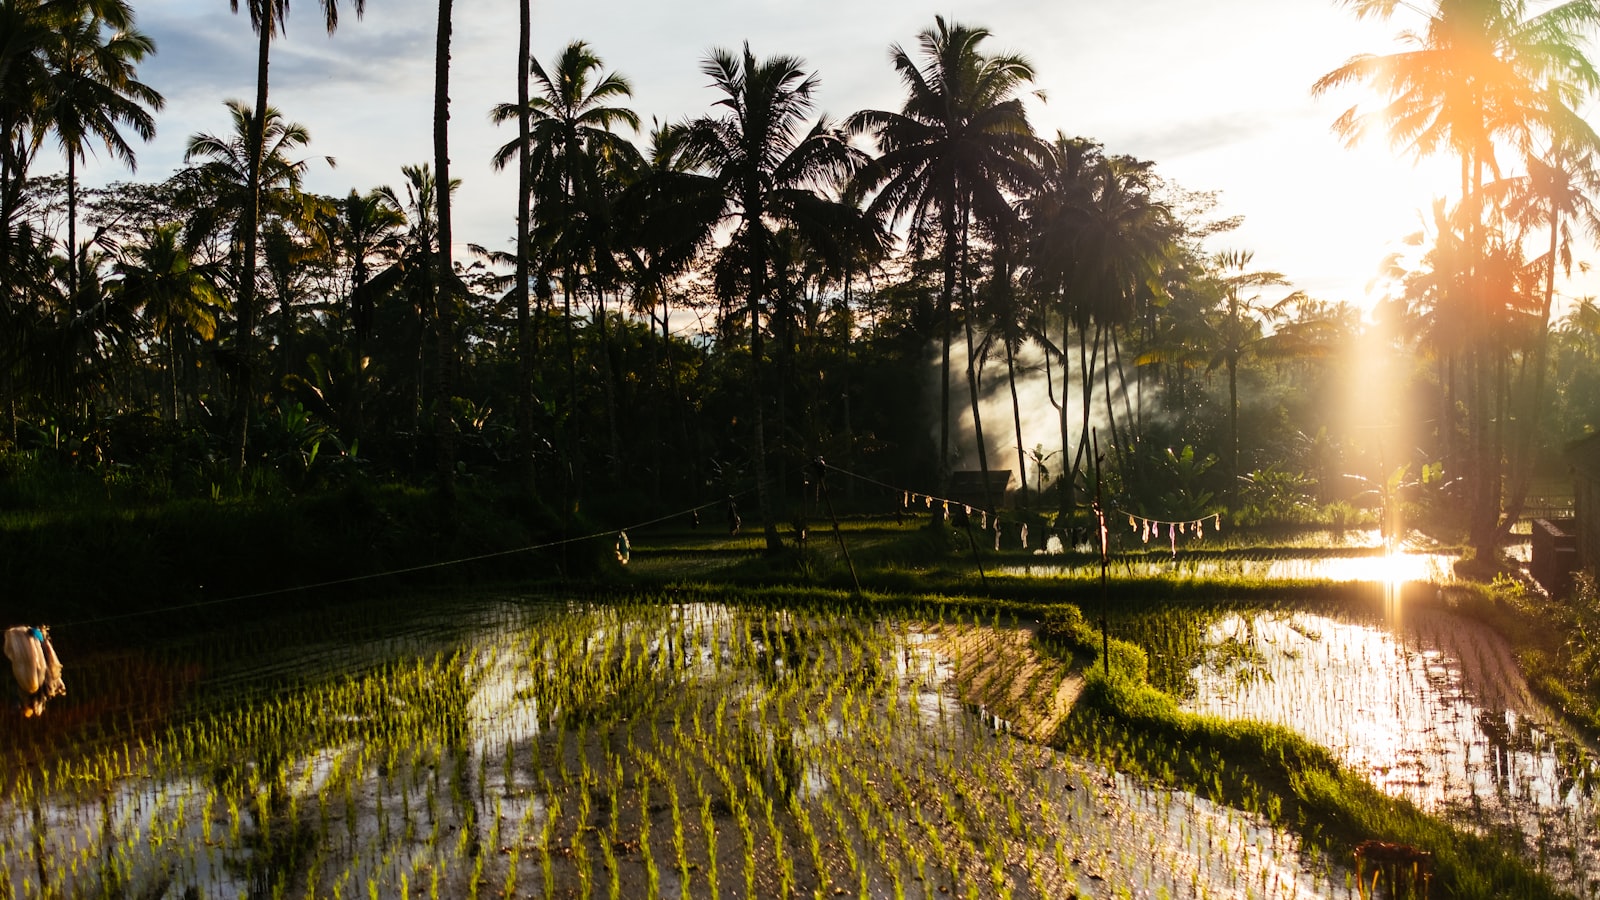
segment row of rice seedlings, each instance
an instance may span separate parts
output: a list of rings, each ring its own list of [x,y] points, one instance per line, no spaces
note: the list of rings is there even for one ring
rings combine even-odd
[[[140,777],[126,781],[134,753],[70,761],[47,787],[42,771],[5,809],[0,849],[22,894],[41,892],[38,879],[23,885],[37,856],[54,891],[92,894],[115,878],[129,889],[167,875],[210,896],[252,892],[330,896],[469,896],[535,889],[610,896],[761,896],[831,892],[923,896],[1053,895],[1073,882],[1070,859],[1109,843],[1087,814],[1064,822],[1060,803],[1073,796],[1052,772],[1017,762],[1015,740],[981,730],[975,720],[927,692],[946,690],[941,662],[918,647],[918,635],[908,623],[870,623],[817,613],[695,606],[578,608],[500,637],[474,652],[381,671],[247,706],[233,716],[192,722],[140,756]],[[53,828],[40,850],[21,800],[30,796],[78,826],[76,850]],[[98,773],[113,789],[99,830],[83,787],[61,790],[60,773]],[[154,839],[172,864],[164,870],[134,851]],[[151,815],[134,819],[117,812],[135,806]]]
[[[1532,700],[1501,639],[1481,627],[1436,610],[1408,610],[1397,634],[1377,623],[1304,614],[1288,617],[1245,613],[1225,626],[1238,631],[1240,621],[1254,623],[1249,640],[1262,651],[1269,677],[1244,689],[1201,672],[1202,691],[1191,708],[1284,724],[1329,747],[1383,789],[1430,809],[1456,814],[1475,827],[1492,826],[1520,839],[1524,856],[1572,890],[1588,896],[1600,889],[1586,874],[1599,859],[1592,848],[1600,830],[1600,807],[1594,794],[1600,767],[1582,746],[1541,724],[1553,718]]]

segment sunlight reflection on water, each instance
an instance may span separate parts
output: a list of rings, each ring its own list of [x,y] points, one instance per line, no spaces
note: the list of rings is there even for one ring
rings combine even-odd
[[[1600,810],[1593,793],[1600,772],[1590,751],[1551,723],[1559,721],[1532,697],[1505,642],[1488,628],[1435,609],[1411,608],[1398,631],[1383,626],[1307,613],[1231,615],[1214,625],[1208,637],[1211,646],[1247,647],[1253,653],[1218,655],[1191,671],[1197,693],[1184,704],[1192,711],[1282,724],[1329,748],[1387,792],[1476,827],[1500,826],[1522,836],[1529,859],[1541,859],[1553,878],[1584,896],[1594,896],[1584,873],[1600,870]]]

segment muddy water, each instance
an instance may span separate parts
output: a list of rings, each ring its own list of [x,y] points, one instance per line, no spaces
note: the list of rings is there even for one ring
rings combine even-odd
[[[1298,897],[1348,896],[1348,879],[1260,820],[1182,792],[1158,790],[1015,738],[954,699],[954,661],[934,649],[955,625],[855,621],[811,612],[744,610],[714,603],[597,608],[538,598],[460,598],[407,615],[389,606],[359,629],[288,628],[315,636],[290,647],[256,635],[209,656],[191,711],[134,740],[105,735],[77,758],[70,749],[0,801],[0,892],[11,897],[123,894],[131,896],[464,896],[474,892],[577,896],[776,896],[790,892],[881,896]],[[230,741],[229,722],[252,722],[273,709],[338,718],[359,736],[319,740],[325,729],[287,730],[272,750]],[[385,716],[455,689],[466,684],[465,702],[431,727],[390,727]],[[351,683],[379,701],[360,713],[324,713]],[[188,744],[176,736],[205,722],[214,741]]]
[[[1298,613],[1231,614],[1210,628],[1208,660],[1190,673],[1198,691],[1186,704],[1193,711],[1283,724],[1336,752],[1385,791],[1476,828],[1503,832],[1557,881],[1582,897],[1600,896],[1600,806],[1595,795],[1600,769],[1592,750],[1563,731],[1556,717],[1532,697],[1505,642],[1488,628],[1440,610],[1392,607],[1387,620]]]

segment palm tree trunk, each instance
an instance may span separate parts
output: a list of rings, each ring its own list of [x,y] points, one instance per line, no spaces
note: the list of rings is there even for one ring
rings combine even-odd
[[[619,490],[622,486],[622,445],[618,425],[614,375],[603,288],[596,288],[599,331],[599,351],[601,367],[601,376],[610,448],[610,465],[613,487]]]
[[[578,401],[578,382],[576,374],[576,353],[572,302],[576,277],[570,264],[563,268],[563,336],[566,355],[569,397],[565,422],[565,449],[572,488],[573,504],[581,498],[584,479],[584,467],[582,455],[581,427],[582,423]]]
[[[678,379],[678,373],[673,359],[669,318],[670,305],[664,285],[659,285],[662,301],[662,313],[661,317],[664,347],[664,361],[667,371],[667,382],[671,392],[674,417],[677,421],[680,445],[678,458],[686,462],[688,469],[688,485],[701,485],[697,442],[691,443],[688,428],[688,417],[684,409],[683,392]],[[679,476],[680,485],[684,483],[680,471]]]
[[[1237,488],[1239,479],[1237,371],[1237,356],[1230,354],[1226,360],[1228,375],[1229,401],[1229,441],[1228,445],[1229,459],[1228,480],[1226,492],[1230,507],[1237,507]]]
[[[533,382],[535,369],[530,309],[530,230],[531,182],[529,102],[529,85],[531,46],[531,0],[519,0],[519,46],[517,62],[518,158],[517,269],[517,325],[520,379],[518,401],[524,476],[531,491],[535,482],[535,451]]]
[[[433,135],[436,175],[437,226],[438,232],[436,300],[436,322],[439,360],[435,380],[433,426],[436,445],[436,459],[441,498],[448,506],[455,501],[455,425],[451,405],[454,388],[455,336],[454,294],[455,278],[453,273],[448,131],[450,47],[452,23],[452,0],[439,0],[436,45]]]
[[[1549,319],[1552,308],[1559,228],[1559,210],[1552,208],[1550,238],[1547,253],[1548,264],[1544,294],[1541,306],[1540,324],[1532,353],[1524,357],[1525,365],[1532,367],[1533,384],[1517,407],[1526,411],[1527,419],[1518,425],[1513,455],[1513,470],[1512,485],[1497,532],[1498,539],[1506,537],[1522,512],[1531,483],[1534,466],[1532,459],[1532,442],[1540,424],[1545,400],[1544,390],[1548,367]],[[1527,380],[1525,375],[1521,380],[1525,384]]]
[[[1117,457],[1119,470],[1126,470],[1125,460],[1126,452],[1116,420],[1110,377],[1112,367],[1111,363],[1110,336],[1111,326],[1105,326],[1098,329],[1099,333],[1098,338],[1105,350],[1101,366],[1105,405],[1112,438],[1113,449]]]
[[[66,152],[67,160],[67,246],[69,263],[68,274],[69,295],[75,296],[78,290],[79,262],[76,234],[76,155],[70,147]]]
[[[247,185],[245,198],[243,248],[239,267],[238,318],[238,380],[236,405],[237,427],[235,442],[237,472],[243,473],[248,446],[248,437],[254,402],[254,333],[256,313],[256,272],[260,210],[260,173],[263,155],[264,125],[268,99],[270,48],[276,24],[273,18],[274,4],[261,3],[259,27],[256,94],[248,131]]]
[[[1067,468],[1067,459],[1070,446],[1070,370],[1068,349],[1070,337],[1070,317],[1065,292],[1062,301],[1062,328],[1059,355],[1062,368],[1060,401],[1058,407],[1061,439],[1058,481],[1059,504],[1058,520],[1065,527],[1071,526],[1075,512],[1074,482]]]
[[[970,402],[973,417],[974,433],[982,482],[982,493],[984,508],[992,511],[1000,509],[991,494],[986,444],[982,426],[977,364],[973,335],[973,320],[976,314],[972,306],[969,253],[970,243],[969,228],[970,210],[964,203],[961,216],[961,275],[964,331],[966,344],[966,365]]]
[[[952,341],[952,304],[956,270],[956,243],[955,212],[952,206],[954,197],[948,197],[941,209],[941,223],[944,241],[942,251],[944,269],[938,315],[942,346],[940,388],[940,457],[938,463],[938,490],[942,496],[948,493],[951,468],[949,443],[950,421],[950,349]],[[948,193],[953,195],[953,185]]]
[[[1127,446],[1123,455],[1123,476],[1128,487],[1132,488],[1137,484],[1141,457],[1137,451],[1142,441],[1142,382],[1140,369],[1136,364],[1136,388],[1140,393],[1141,402],[1137,412],[1127,387],[1128,383],[1120,351],[1120,343],[1115,325],[1110,328],[1110,338],[1124,400]]]
[[[767,467],[764,409],[764,396],[761,380],[763,341],[760,317],[761,304],[759,291],[750,296],[751,338],[751,386],[753,397],[753,462],[757,491],[759,512],[762,518],[767,552],[772,555],[782,551],[782,543],[777,531]],[[754,265],[765,268],[765,259],[760,259]],[[757,275],[753,280],[759,283],[765,279]]]
[[[180,408],[178,356],[175,337],[169,324],[166,337],[166,344],[171,392],[170,396],[172,419],[175,426],[180,424]]]
[[[1013,349],[1010,340],[1005,342],[1008,384],[1013,408],[1013,420],[1020,479],[1019,478],[1021,504],[1025,510],[1028,506],[1028,491],[1026,471],[1026,457],[1020,419],[1020,404],[1016,384]]]

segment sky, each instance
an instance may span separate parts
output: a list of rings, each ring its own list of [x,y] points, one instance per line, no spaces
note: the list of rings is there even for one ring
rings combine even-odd
[[[718,96],[699,67],[708,50],[749,44],[757,56],[798,55],[819,77],[818,110],[838,119],[862,108],[898,109],[904,96],[888,55],[895,42],[915,53],[917,32],[932,26],[935,14],[992,31],[986,51],[1020,53],[1032,62],[1044,100],[1030,99],[1029,115],[1038,133],[1092,137],[1111,151],[1153,160],[1159,173],[1189,190],[1218,192],[1218,215],[1243,215],[1241,228],[1214,240],[1212,248],[1250,250],[1257,268],[1277,271],[1318,299],[1364,303],[1383,257],[1420,226],[1421,211],[1453,184],[1454,167],[1445,159],[1418,168],[1379,139],[1352,151],[1331,130],[1331,122],[1352,103],[1369,107],[1379,99],[1361,87],[1313,99],[1310,84],[1358,52],[1390,52],[1402,23],[1359,22],[1332,0],[1056,0],[959,0],[939,8],[893,0],[612,0],[604,4],[533,2],[533,54],[548,62],[572,39],[586,40],[607,65],[633,81],[633,107],[645,122],[682,120],[707,113]],[[318,5],[299,0],[273,49],[269,102],[313,135],[306,156],[334,156],[337,168],[314,164],[306,189],[334,195],[402,182],[400,166],[430,160],[436,4],[419,0],[371,0],[360,20],[346,2],[337,34],[327,36]],[[223,134],[230,128],[223,100],[254,98],[255,42],[247,16],[233,14],[223,0],[134,0],[139,27],[157,41],[157,54],[141,65],[141,77],[167,97],[154,142],[137,147],[139,169],[134,175],[101,152],[81,169],[86,183],[162,179],[181,166],[186,138],[200,132]],[[492,126],[489,108],[515,98],[518,5],[456,0],[452,65],[451,168],[462,181],[454,208],[459,260],[468,242],[510,251],[515,229],[515,175],[489,166],[492,151],[514,137],[515,125]]]

